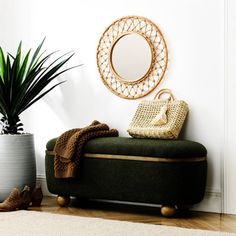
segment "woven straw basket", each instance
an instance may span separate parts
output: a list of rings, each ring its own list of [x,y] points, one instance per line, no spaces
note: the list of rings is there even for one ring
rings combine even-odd
[[[172,93],[169,89],[161,89],[152,101],[147,101],[143,100],[139,105],[133,118],[129,126],[127,131],[132,137],[139,138],[150,138],[171,139],[177,139],[180,132],[185,119],[188,112],[188,106],[186,102],[179,100],[175,100]],[[165,114],[167,119],[165,124],[161,124],[156,125],[153,124],[153,120],[159,115],[164,105],[167,110]],[[169,94],[169,100],[164,100],[160,99],[160,96],[165,93]]]

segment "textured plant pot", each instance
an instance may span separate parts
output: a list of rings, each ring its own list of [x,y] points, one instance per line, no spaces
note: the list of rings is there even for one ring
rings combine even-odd
[[[36,182],[36,163],[35,159],[34,138],[33,134],[24,134],[20,135],[0,135],[0,201],[2,201],[8,196],[13,187],[18,187],[21,191],[25,185],[29,185],[32,190],[35,186]]]

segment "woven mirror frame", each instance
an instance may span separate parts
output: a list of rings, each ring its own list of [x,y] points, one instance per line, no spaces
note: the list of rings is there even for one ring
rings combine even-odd
[[[147,95],[155,89],[161,81],[167,68],[168,60],[168,52],[165,40],[159,28],[151,21],[145,17],[135,16],[129,16],[118,19],[106,28],[99,41],[97,49],[97,65],[102,80],[106,87],[117,96],[127,99],[135,99],[143,97]],[[123,36],[134,33],[135,33],[143,37],[149,45],[151,53],[151,63],[149,68],[143,76],[134,80],[126,80],[117,74],[113,67],[111,57],[114,46]]]

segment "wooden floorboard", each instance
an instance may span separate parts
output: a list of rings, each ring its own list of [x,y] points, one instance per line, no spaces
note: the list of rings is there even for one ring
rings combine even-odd
[[[162,225],[198,229],[229,232],[236,232],[236,215],[217,214],[213,213],[193,212],[189,212],[184,214],[180,214],[173,218],[166,218],[160,215],[160,209],[156,207],[139,206],[119,204],[98,202],[79,202],[74,199],[68,208],[63,208],[59,207],[56,203],[56,198],[52,197],[44,197],[41,207],[29,208],[29,210],[35,210],[37,211],[55,213],[69,215],[74,215],[88,217],[96,217],[100,218],[118,220],[134,222],[138,222]]]

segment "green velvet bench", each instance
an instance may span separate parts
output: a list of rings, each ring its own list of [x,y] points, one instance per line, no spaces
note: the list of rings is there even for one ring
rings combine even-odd
[[[64,206],[69,204],[70,195],[82,199],[97,199],[135,202],[162,205],[161,213],[166,216],[170,216],[174,214],[177,209],[183,206],[192,205],[200,202],[204,198],[207,170],[207,161],[206,159],[207,151],[205,147],[199,143],[185,140],[168,140],[146,139],[140,139],[120,137],[108,137],[94,139],[88,142],[84,148],[84,154],[78,169],[78,174],[76,178],[63,179],[54,177],[54,155],[53,151],[56,139],[50,140],[47,144],[46,156],[45,160],[47,184],[49,192],[58,195],[57,201],[60,206]]]

